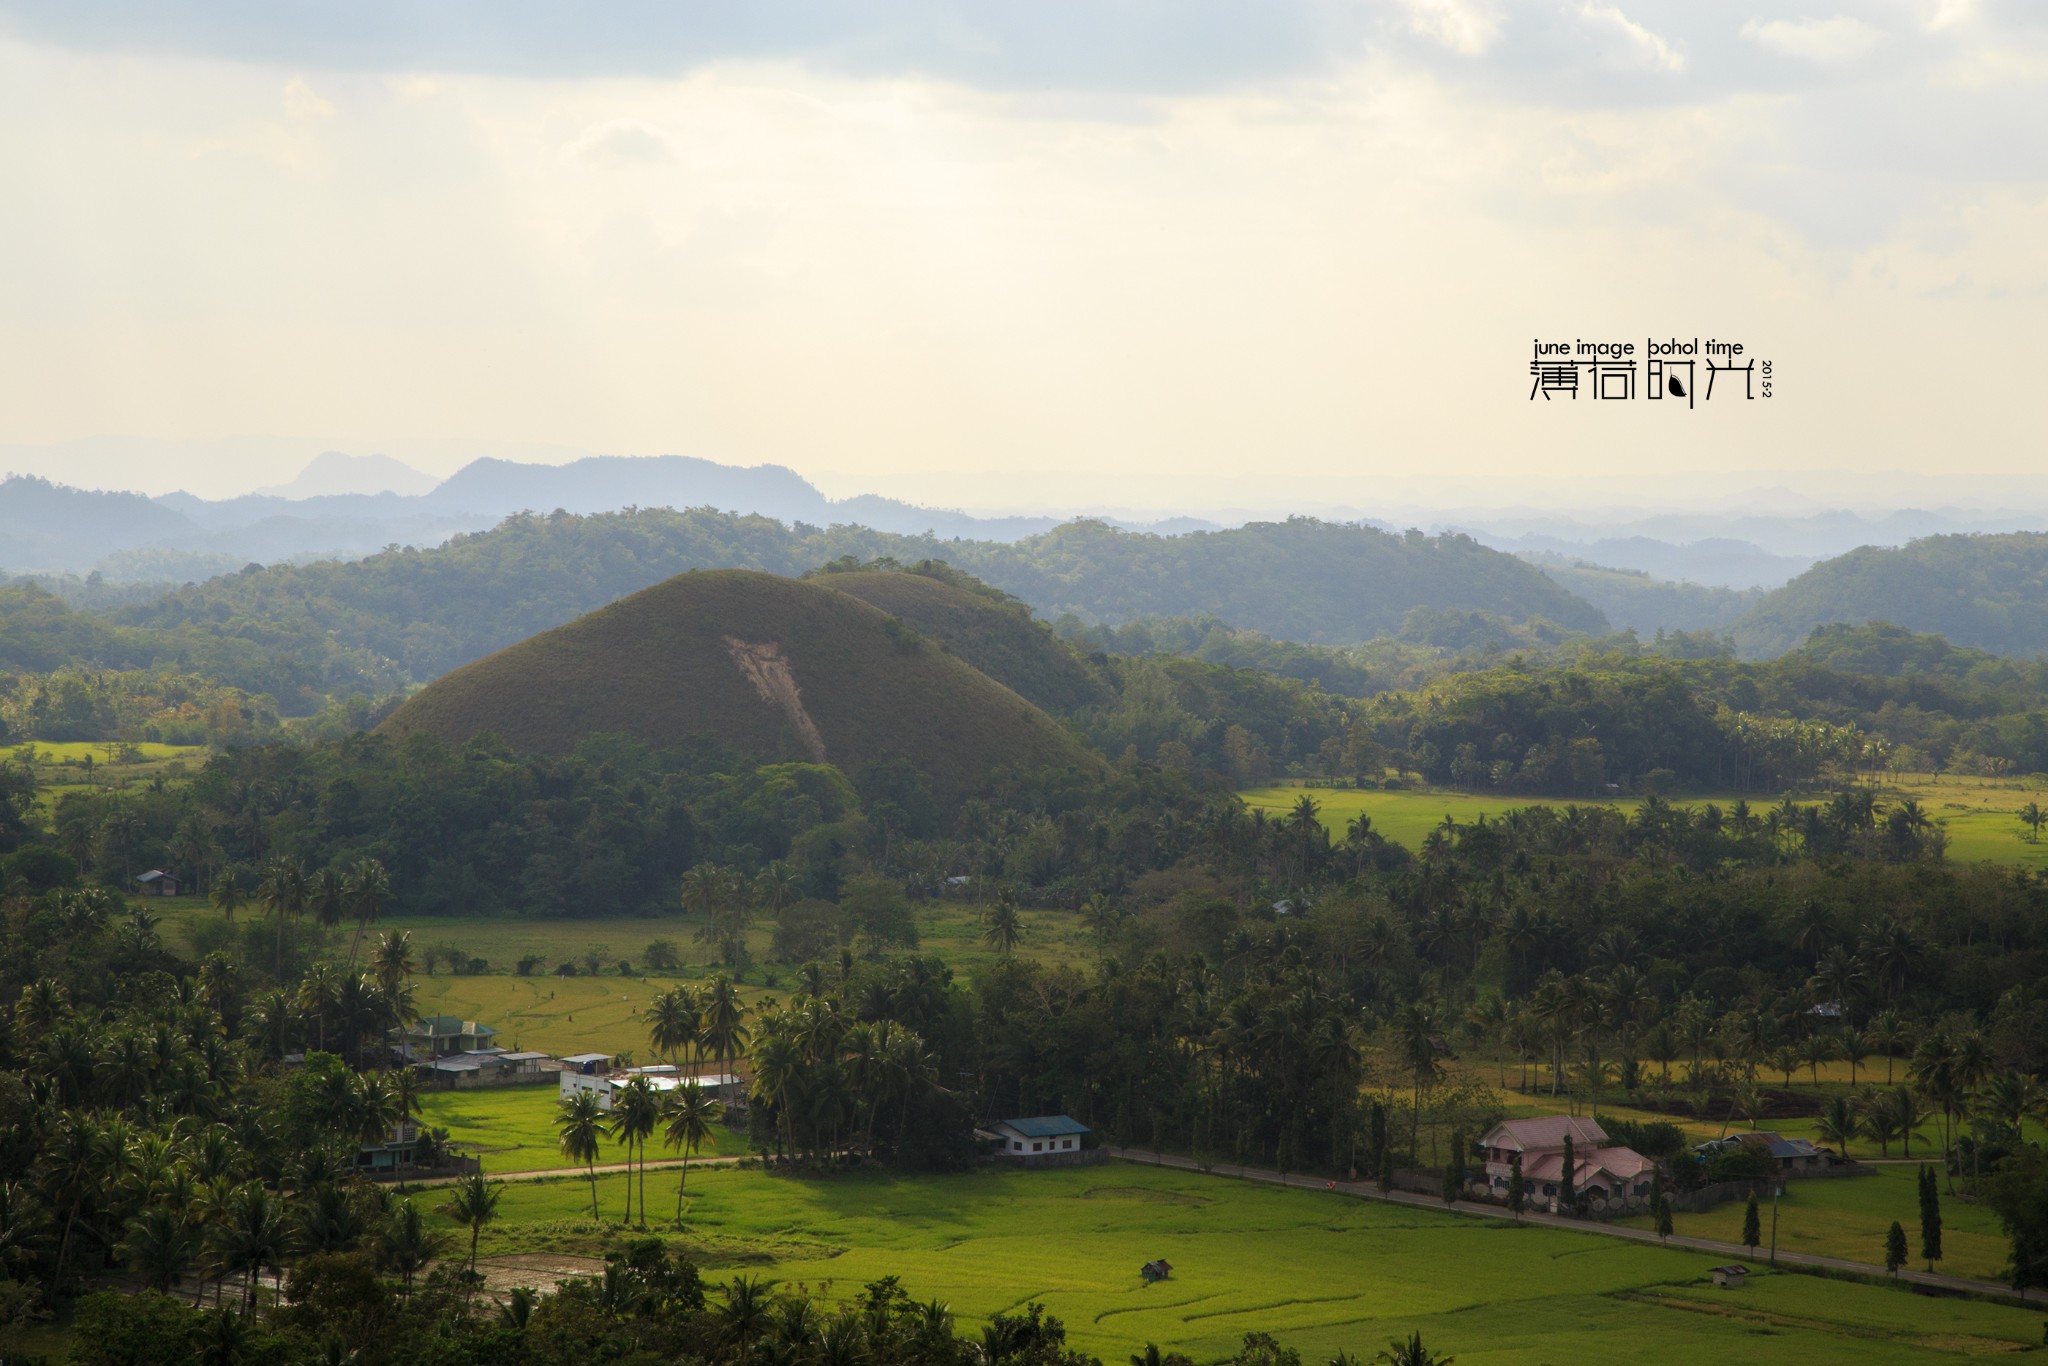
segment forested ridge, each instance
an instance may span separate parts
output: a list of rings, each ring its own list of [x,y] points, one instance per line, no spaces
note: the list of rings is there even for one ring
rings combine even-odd
[[[1955,645],[2016,657],[2035,658],[2048,651],[2048,533],[1941,535],[1915,540],[1902,547],[1864,547],[1820,563],[1762,599],[1732,624],[1731,633],[1746,656],[1773,655],[1797,646],[1814,627],[1829,623],[1889,622],[1918,633],[1939,634]]]
[[[1462,607],[1521,620],[1542,617],[1574,629],[1599,629],[1599,614],[1521,562],[1461,537],[1394,536],[1373,529],[1300,520],[1174,538],[1122,532],[1098,523],[1075,523],[1011,545],[892,535],[855,527],[818,528],[700,510],[519,517],[434,550],[395,550],[357,562],[270,567],[210,581],[116,613],[127,624],[236,630],[248,622],[296,624],[397,663],[415,681],[425,680],[690,568],[752,568],[791,576],[851,555],[855,562],[945,560],[1052,617],[1068,611],[1087,618],[1213,610],[1242,626],[1292,638],[1344,642],[1394,632],[1414,607]]]

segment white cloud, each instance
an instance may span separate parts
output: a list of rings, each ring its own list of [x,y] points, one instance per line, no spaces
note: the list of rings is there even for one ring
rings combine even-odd
[[[283,101],[287,116],[296,122],[307,123],[325,122],[332,119],[336,113],[334,105],[320,96],[302,76],[294,76],[283,87]]]
[[[1968,23],[1976,18],[1978,0],[1931,0],[1928,17],[1923,24],[1928,31],[1933,32]]]
[[[652,164],[673,161],[674,149],[667,137],[646,123],[631,118],[606,122],[589,129],[567,149],[571,159],[600,164]]]
[[[1500,24],[1497,13],[1464,0],[1398,0],[1408,17],[1408,27],[1416,34],[1434,41],[1464,56],[1478,56],[1491,47],[1499,36]]]
[[[1840,15],[1824,19],[1780,20],[1762,21],[1752,18],[1738,31],[1741,37],[1775,53],[1817,63],[1845,63],[1860,60],[1874,50],[1884,37],[1883,31],[1852,17]]]
[[[1580,7],[1580,15],[1621,40],[1623,45],[1623,64],[1676,74],[1685,70],[1686,58],[1656,33],[1630,18],[1616,6],[1595,4],[1587,0]]]

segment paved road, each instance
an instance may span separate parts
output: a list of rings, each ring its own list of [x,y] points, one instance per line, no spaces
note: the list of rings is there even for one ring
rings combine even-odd
[[[1441,1198],[1401,1191],[1381,1195],[1375,1183],[1331,1182],[1325,1179],[1218,1163],[1207,1170],[1210,1175],[1266,1182],[1362,1198],[1493,1219],[1510,1218],[1501,1206],[1463,1201],[1446,1206]],[[1660,1242],[1653,1231],[1536,1212],[1524,1212],[1523,1222],[1653,1244]],[[2000,1283],[1921,1271],[1901,1270],[1896,1279],[1934,1287],[2013,1300],[2011,1288]],[[1805,1266],[1883,1278],[1888,1275],[1880,1265],[1837,1258],[1779,1250],[1777,1265]],[[1747,1247],[1699,1238],[1672,1236],[1667,1245],[1701,1251],[1755,1265],[1767,1261],[1766,1250],[1753,1255]],[[1171,1155],[1157,1156],[1148,1150],[1108,1148],[1109,1153],[1126,1161],[1199,1172],[1203,1170],[1192,1159]]]

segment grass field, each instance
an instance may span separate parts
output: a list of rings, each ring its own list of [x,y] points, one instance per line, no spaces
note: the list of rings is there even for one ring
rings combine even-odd
[[[418,1009],[424,1014],[454,1014],[501,1030],[501,1045],[563,1054],[584,1051],[645,1050],[646,1034],[639,1017],[651,995],[676,981],[701,981],[713,971],[693,936],[702,919],[680,913],[670,916],[540,920],[495,916],[386,918],[372,933],[411,932],[417,962],[431,945],[448,945],[489,962],[484,974],[419,973],[414,979]],[[921,903],[916,912],[922,951],[939,958],[967,979],[997,957],[981,940],[982,926],[973,903]],[[1076,913],[1055,910],[1022,911],[1023,936],[1018,953],[1045,961],[1091,962],[1093,953]],[[169,945],[190,953],[196,927],[219,922],[218,913],[201,897],[181,897],[149,902]],[[757,962],[746,975],[744,996],[750,1003],[768,995],[788,998],[796,972],[789,964]],[[635,964],[629,977],[610,969],[597,976],[556,977],[551,969],[561,962],[576,961],[593,948]],[[686,962],[675,974],[642,974],[646,948],[655,939],[669,939]],[[758,959],[768,955],[771,927],[765,923],[754,929],[750,947]],[[531,977],[518,977],[510,969],[527,954],[539,955],[544,965]],[[350,930],[335,933],[334,952],[345,957]]]
[[[114,791],[145,783],[179,765],[194,773],[204,764],[210,751],[205,746],[180,746],[149,742],[55,742],[38,740],[8,747],[7,755],[28,757],[38,783],[37,804],[46,816],[54,812],[57,802],[68,793],[91,790]]]
[[[2016,813],[2030,801],[2048,806],[2048,789],[2013,780],[1903,774],[1896,783],[1881,790],[1880,802],[1887,804],[1910,798],[1919,802],[1948,835],[1948,858],[1961,862],[1989,861],[2048,869],[2048,838],[2031,843]],[[1362,812],[1371,816],[1375,831],[1413,850],[1448,814],[1462,825],[1532,804],[1565,805],[1575,799],[1526,796],[1491,796],[1443,790],[1380,791],[1279,785],[1240,793],[1247,806],[1279,815],[1289,811],[1305,791],[1319,802],[1322,823],[1338,838],[1351,819]],[[1735,793],[1677,799],[1677,806],[1715,801],[1725,808],[1740,798]],[[1759,809],[1776,803],[1770,794],[1747,794],[1751,807]],[[1598,803],[1632,811],[1640,799],[1616,798]]]
[[[1518,1363],[1917,1363],[2028,1347],[2041,1341],[2040,1313],[1816,1278],[1763,1274],[1742,1292],[1714,1292],[1704,1283],[1715,1258],[1561,1230],[1535,1228],[1114,1162],[1089,1168],[900,1179],[876,1173],[813,1181],[717,1167],[690,1173],[686,1243],[715,1280],[746,1271],[830,1300],[849,1298],[868,1280],[896,1274],[913,1297],[943,1299],[970,1333],[990,1315],[1038,1300],[1066,1323],[1075,1344],[1114,1363],[1152,1342],[1212,1362],[1231,1356],[1248,1330],[1267,1330],[1314,1362],[1342,1349],[1367,1359],[1393,1336],[1413,1330],[1466,1366]],[[587,1183],[568,1178],[506,1187],[499,1223],[485,1232],[485,1252],[595,1251]],[[646,1187],[657,1220],[677,1199],[674,1173],[652,1173]],[[613,1220],[622,1212],[624,1176],[599,1179],[600,1211]],[[1144,1287],[1137,1267],[1158,1256],[1174,1263],[1171,1280]]]
[[[1910,1249],[1920,1249],[1915,1163],[1878,1164],[1876,1176],[1789,1182],[1778,1204],[1778,1248],[1881,1264],[1886,1231],[1895,1219],[1907,1230]],[[2008,1243],[1995,1217],[1984,1207],[1945,1195],[1942,1202],[1944,1258],[1937,1269],[1958,1276],[2000,1280],[2008,1262]],[[1699,1214],[1674,1214],[1677,1234],[1739,1243],[1745,1205],[1733,1202]],[[1767,1202],[1762,1209],[1765,1239],[1770,1237],[1771,1213]],[[1631,1219],[1634,1226],[1649,1227],[1648,1219]]]
[[[558,1116],[558,1089],[551,1076],[547,1084],[433,1093],[424,1099],[423,1118],[426,1124],[447,1129],[451,1140],[482,1160],[489,1174],[575,1168],[559,1153],[555,1123]],[[748,1153],[745,1137],[721,1124],[714,1128],[714,1142],[697,1156],[739,1156]],[[625,1161],[624,1151],[608,1143],[599,1159],[600,1164]],[[650,1144],[649,1160],[676,1155]]]

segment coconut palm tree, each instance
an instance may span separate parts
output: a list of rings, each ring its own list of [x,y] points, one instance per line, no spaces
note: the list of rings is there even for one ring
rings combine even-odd
[[[418,969],[412,955],[412,938],[409,931],[400,930],[393,934],[389,933],[380,935],[378,944],[371,957],[371,971],[388,995],[395,995],[400,985]]]
[[[663,1141],[665,1146],[680,1151],[682,1163],[678,1184],[676,1227],[681,1228],[688,1161],[697,1150],[712,1139],[712,1127],[723,1117],[723,1106],[693,1081],[685,1083],[670,1094],[664,1113]]]
[[[267,862],[257,890],[257,900],[275,924],[276,936],[274,975],[279,982],[283,980],[282,957],[286,920],[304,911],[308,890],[308,879],[304,865],[295,859],[279,856]]]
[[[248,904],[241,882],[238,868],[229,867],[215,880],[210,899],[213,906],[231,925],[237,913]]]
[[[1910,1033],[1896,1009],[1886,1009],[1873,1016],[1867,1023],[1866,1032],[1870,1045],[1883,1053],[1886,1058],[1886,1087],[1893,1085],[1893,1066],[1896,1055],[1910,1042]]]
[[[259,1183],[248,1182],[231,1190],[205,1238],[216,1278],[240,1274],[244,1279],[243,1301],[245,1310],[255,1302],[258,1281],[265,1270],[281,1278],[283,1260],[291,1250],[291,1232],[284,1205]]]
[[[1424,1345],[1419,1332],[1415,1332],[1405,1341],[1397,1338],[1390,1340],[1388,1347],[1381,1350],[1375,1357],[1375,1363],[1383,1363],[1387,1366],[1451,1366],[1455,1359],[1451,1356],[1434,1353]]]
[[[439,1206],[436,1212],[468,1228],[471,1235],[468,1263],[468,1272],[473,1286],[476,1275],[480,1234],[483,1228],[497,1219],[503,1183],[487,1182],[480,1170],[468,1174],[455,1182],[448,1199]]]
[[[570,1160],[585,1165],[590,1186],[594,1221],[599,1218],[596,1181],[594,1169],[604,1133],[604,1115],[594,1091],[578,1090],[559,1101],[557,1125],[559,1151]]]
[[[785,1154],[793,1150],[793,1113],[804,1073],[804,1060],[794,1041],[785,1034],[777,1032],[764,1035],[753,1054],[754,1072],[752,1090],[757,1099],[775,1107]]]
[[[623,1222],[631,1222],[634,1191],[631,1180],[636,1151],[639,1156],[639,1191],[641,1211],[641,1226],[645,1227],[644,1148],[646,1139],[653,1134],[660,1120],[661,1108],[660,1099],[646,1075],[636,1075],[615,1093],[610,1126],[610,1135],[626,1149],[628,1168],[627,1208]]]
[[[1845,1159],[1849,1157],[1849,1144],[1861,1128],[1857,1102],[1853,1095],[1837,1094],[1827,1102],[1817,1123],[1819,1135],[1824,1141],[1837,1145]]]
[[[699,1000],[702,1014],[700,1028],[703,1044],[719,1060],[721,1073],[730,1074],[733,1058],[746,1047],[750,1033],[744,1022],[744,1011],[737,988],[726,974],[716,974],[710,978]]]
[[[389,875],[382,863],[374,858],[362,858],[352,866],[347,876],[346,895],[356,923],[347,966],[351,972],[367,926],[376,923],[391,892]]]
[[[180,1283],[201,1249],[201,1232],[188,1219],[183,1209],[167,1204],[146,1205],[128,1225],[125,1235],[116,1250],[128,1266],[143,1278],[149,1288],[165,1293]]]
[[[1007,888],[999,893],[996,903],[988,912],[988,923],[982,937],[983,942],[1005,957],[1013,952],[1021,938],[1021,922],[1014,896]]]
[[[403,1292],[408,1300],[415,1276],[440,1253],[444,1240],[443,1236],[429,1227],[412,1200],[401,1200],[395,1207],[379,1243],[384,1262],[401,1276]]]

